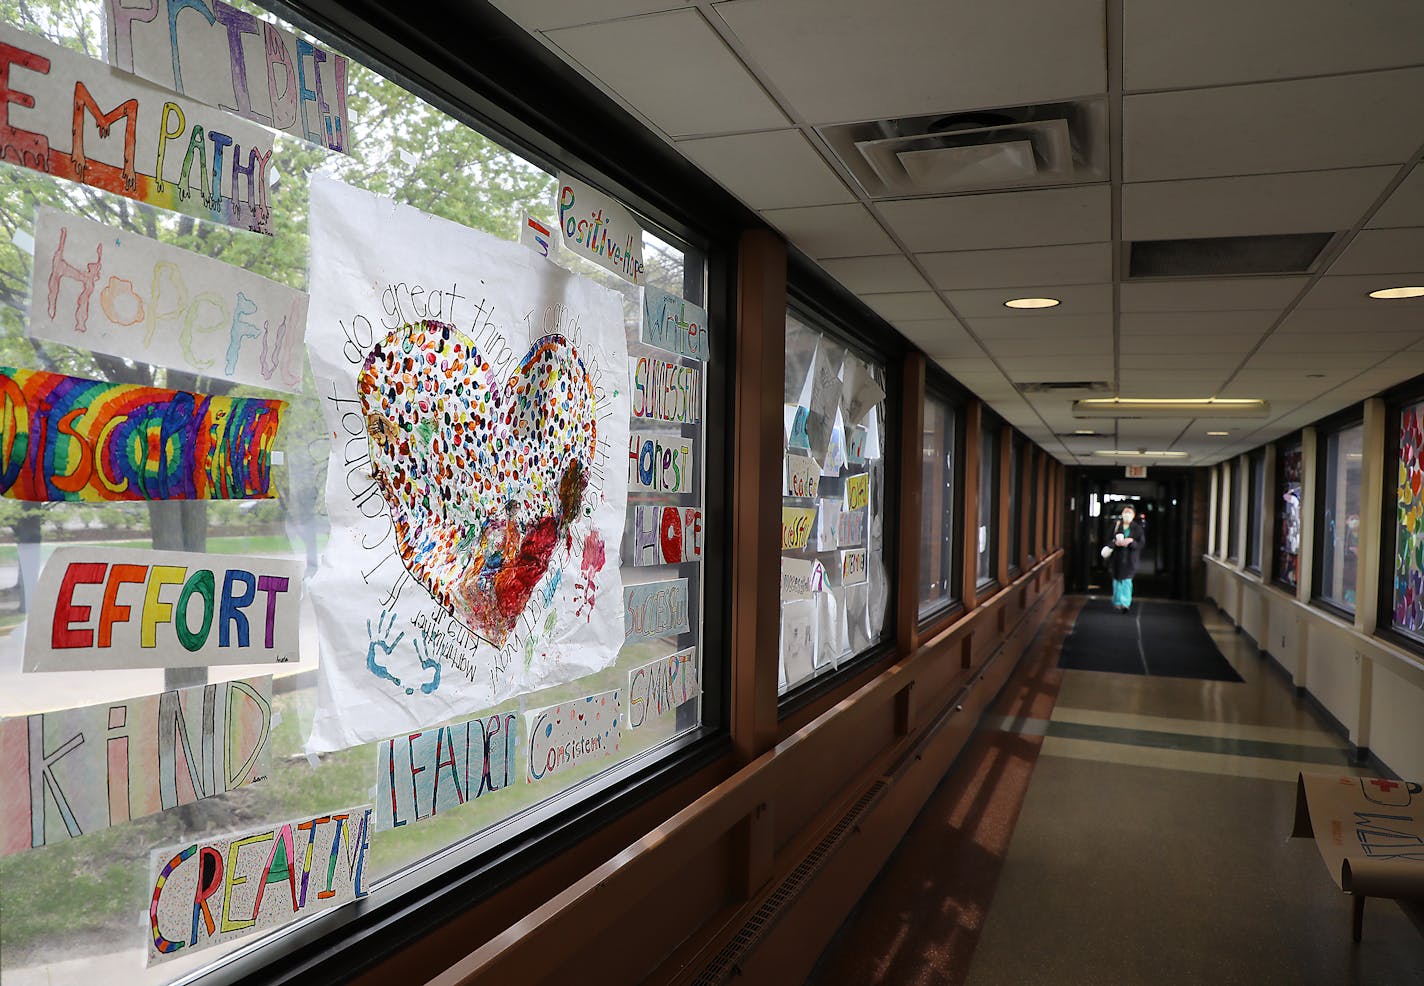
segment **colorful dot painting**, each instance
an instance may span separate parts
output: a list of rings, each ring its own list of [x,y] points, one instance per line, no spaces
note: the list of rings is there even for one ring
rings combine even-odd
[[[1420,412],[1424,405],[1416,404],[1401,411],[1397,499],[1397,533],[1394,563],[1394,603],[1393,622],[1398,628],[1412,632],[1424,631],[1424,465],[1420,462],[1424,454],[1424,431],[1421,427]]]
[[[557,554],[574,550],[573,524],[581,518],[596,448],[596,403],[592,383],[577,350],[562,335],[548,335],[536,341],[505,382],[497,381],[469,338],[446,323],[423,321],[398,327],[372,349],[356,381],[370,440],[373,473],[390,508],[399,551],[408,570],[469,630],[502,648]]]
[[[1281,464],[1283,483],[1281,494],[1282,500],[1277,506],[1280,511],[1280,536],[1278,552],[1276,577],[1290,586],[1296,586],[1298,577],[1298,564],[1301,535],[1301,502],[1302,490],[1303,450],[1299,447],[1281,452]]]

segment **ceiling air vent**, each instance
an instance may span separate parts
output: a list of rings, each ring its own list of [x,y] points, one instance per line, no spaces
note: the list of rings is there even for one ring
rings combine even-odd
[[[1332,232],[1139,241],[1130,244],[1129,278],[1160,278],[1247,275],[1293,274],[1310,272],[1321,254],[1336,234]]]
[[[1046,381],[1044,382],[1019,382],[1015,383],[1016,388],[1023,394],[1035,394],[1069,392],[1089,392],[1098,393],[1110,391],[1111,387],[1109,383],[1104,381]]]
[[[820,133],[871,197],[914,196],[1103,180],[1107,177],[1106,115],[1103,100],[1090,100],[947,114],[940,114],[822,127]]]

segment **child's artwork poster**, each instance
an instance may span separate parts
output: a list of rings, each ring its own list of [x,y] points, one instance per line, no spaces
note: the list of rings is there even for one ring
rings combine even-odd
[[[846,547],[864,544],[866,540],[868,511],[864,509],[850,511],[842,511],[838,514],[839,524],[838,536],[841,546]]]
[[[561,244],[572,252],[617,274],[634,284],[642,284],[643,278],[642,229],[634,217],[617,201],[599,190],[565,174],[559,174],[556,206]]]
[[[373,806],[367,804],[267,825],[224,836],[206,838],[152,852],[148,887],[147,958],[149,966],[186,954],[280,927],[317,912],[346,904],[366,896]]]
[[[675,711],[677,707],[697,697],[699,690],[696,651],[694,646],[629,671],[628,693],[629,697],[628,722],[629,729],[636,729],[653,720],[663,719]]]
[[[817,616],[817,633],[814,660],[815,667],[819,668],[834,664],[845,652],[845,611],[843,590],[829,589],[815,596]]]
[[[845,484],[845,510],[854,511],[862,509],[868,506],[870,493],[870,478],[868,473],[861,473],[846,477]]]
[[[810,498],[818,496],[821,468],[811,456],[789,454],[784,457],[785,468],[784,483],[782,492],[784,496]]]
[[[687,578],[624,585],[625,641],[660,639],[689,631],[689,587]]]
[[[827,587],[827,574],[824,566],[819,560],[783,557],[781,561],[781,599],[809,599],[816,593],[825,591]]]
[[[816,513],[816,507],[801,507],[783,506],[782,515],[782,539],[781,550],[786,551],[800,550],[806,548],[814,524]]]
[[[700,561],[702,554],[702,513],[700,508],[668,506],[636,506],[634,510],[633,565],[637,567],[679,564]]]
[[[692,441],[685,438],[632,431],[629,438],[629,487],[634,490],[670,494],[686,494],[692,491]]]
[[[515,782],[518,745],[519,712],[507,711],[404,733],[376,744],[376,831],[387,831],[437,817],[467,803],[508,789]]]
[[[0,159],[159,207],[270,235],[269,169],[272,165],[273,137],[269,132],[194,99],[185,98],[0,21],[0,104],[8,112],[0,129]]]
[[[856,426],[861,424],[870,410],[887,396],[884,390],[876,381],[868,364],[853,356],[847,356],[842,367],[842,404],[846,426]]]
[[[0,720],[0,855],[53,844],[223,793],[262,779],[270,770],[271,677],[262,677],[167,691],[161,694]]]
[[[847,430],[845,439],[847,464],[854,466],[865,466],[867,461],[867,447],[869,435],[869,429],[864,426],[856,426]]]
[[[138,0],[103,0],[107,62],[115,67],[137,75],[175,93],[335,151],[348,152],[350,138],[348,116],[348,62],[345,57],[300,38],[270,22],[218,0]]]
[[[613,690],[526,713],[526,732],[528,747],[526,781],[532,783],[566,772],[582,764],[619,755],[621,747],[620,692]]]
[[[840,498],[824,498],[818,501],[818,509],[816,529],[816,550],[820,552],[835,550],[840,546],[840,530],[844,514]]]
[[[519,241],[521,245],[533,250],[541,257],[548,258],[551,250],[551,245],[554,241],[554,233],[545,223],[527,213],[522,213],[522,221],[519,233]]]
[[[788,684],[793,685],[809,676],[814,669],[816,626],[816,602],[812,600],[785,601],[782,606],[781,635],[781,660]]]
[[[304,293],[215,259],[43,206],[37,216],[29,327],[30,336],[224,380],[293,393],[301,392],[308,297]]]
[[[810,450],[810,441],[808,433],[809,411],[805,406],[788,404],[784,406],[784,435],[786,449]]]
[[[58,547],[45,564],[31,605],[24,648],[24,670],[29,672],[282,663],[299,661],[300,595],[305,564],[298,560],[83,545]]]
[[[676,363],[647,357],[636,357],[628,359],[632,394],[632,414],[635,419],[682,424],[695,424],[699,422],[702,403],[700,369]]]
[[[271,459],[285,403],[274,399],[229,397],[83,379],[51,372],[0,367],[0,495],[22,500],[95,502],[151,500],[247,499],[271,497]]]
[[[841,551],[841,585],[846,586],[858,585],[868,581],[868,561],[866,548]]]
[[[319,701],[308,749],[334,750],[455,719],[532,689],[581,677],[612,665],[625,636],[619,559],[627,506],[628,382],[622,299],[617,293],[548,263],[527,249],[325,178],[312,181],[310,354],[332,439],[326,498],[333,529],[313,586],[321,651]]]
[[[808,408],[807,434],[812,454],[819,459],[826,460],[839,408],[842,385],[838,375],[841,360],[839,347],[835,347],[822,337],[818,342],[813,361],[809,370],[802,401]]]
[[[709,357],[707,332],[708,314],[701,307],[647,284],[644,289],[640,340],[645,344],[664,351],[705,362]]]
[[[1362,897],[1377,896],[1419,900],[1424,897],[1424,787],[1414,781],[1311,773],[1298,773],[1296,811],[1292,837],[1312,837],[1333,880],[1342,890]]]

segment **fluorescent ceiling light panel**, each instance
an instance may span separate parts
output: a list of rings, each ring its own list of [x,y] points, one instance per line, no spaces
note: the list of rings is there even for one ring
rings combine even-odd
[[[1186,451],[1152,450],[1127,450],[1112,449],[1108,450],[1094,450],[1093,455],[1102,457],[1125,458],[1182,458],[1188,455]]]
[[[1073,401],[1072,411],[1074,418],[1157,418],[1264,417],[1269,414],[1269,402],[1256,399],[1224,398],[1172,399],[1168,398],[1092,398]]]

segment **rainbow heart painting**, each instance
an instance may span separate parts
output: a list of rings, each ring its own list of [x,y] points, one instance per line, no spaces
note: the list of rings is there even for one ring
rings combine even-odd
[[[620,556],[628,511],[630,415],[627,338],[631,318],[621,294],[550,263],[535,251],[319,176],[311,185],[311,274],[307,342],[330,442],[325,490],[332,531],[310,584],[321,654],[319,700],[307,749],[316,753],[372,742],[472,714],[534,689],[573,681],[613,666],[625,636]]]

